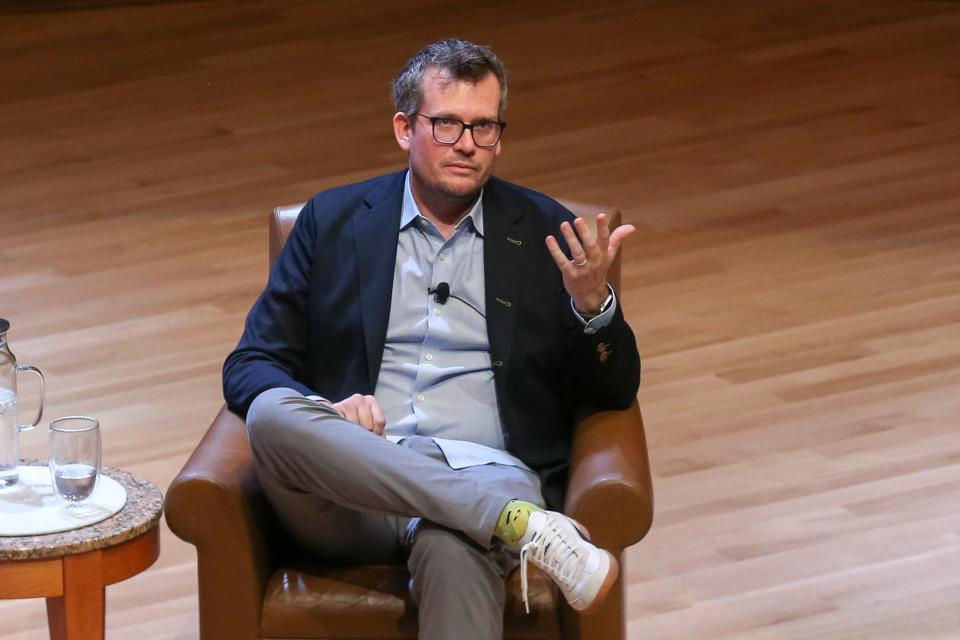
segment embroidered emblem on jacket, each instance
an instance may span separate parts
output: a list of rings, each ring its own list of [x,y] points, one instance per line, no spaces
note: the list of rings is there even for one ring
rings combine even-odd
[[[596,350],[599,356],[600,363],[605,363],[611,353],[610,346],[608,343],[601,342],[597,344]]]

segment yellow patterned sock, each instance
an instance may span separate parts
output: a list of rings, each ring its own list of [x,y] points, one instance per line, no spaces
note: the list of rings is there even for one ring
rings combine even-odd
[[[527,529],[528,519],[531,513],[544,510],[534,504],[520,500],[511,500],[501,512],[493,535],[515,548],[519,548],[519,543]]]

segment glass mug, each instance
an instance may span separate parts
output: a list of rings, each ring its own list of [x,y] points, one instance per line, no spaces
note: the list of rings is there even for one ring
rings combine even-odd
[[[52,420],[49,429],[49,446],[50,450],[49,465],[52,485],[56,493],[68,503],[67,510],[75,512],[84,510],[83,501],[89,498],[95,490],[101,467],[101,439],[99,423],[96,419],[84,416],[68,416]]]
[[[16,484],[19,479],[19,433],[33,429],[40,421],[43,411],[44,389],[44,379],[42,373],[35,367],[17,364],[16,358],[8,346],[6,335],[11,323],[0,317],[0,489]],[[23,372],[34,373],[39,379],[39,403],[37,413],[32,423],[18,424],[17,415],[17,374]]]

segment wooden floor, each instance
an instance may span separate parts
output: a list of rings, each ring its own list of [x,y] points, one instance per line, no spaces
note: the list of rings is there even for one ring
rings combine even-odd
[[[47,372],[48,416],[87,412],[103,420],[106,464],[131,470],[165,489],[220,405],[219,370],[266,275],[265,213],[275,204],[296,202],[323,188],[402,166],[390,129],[389,81],[411,52],[430,39],[456,34],[493,45],[511,69],[509,124],[498,174],[560,197],[619,205],[639,230],[626,247],[624,306],[646,360],[641,394],[655,476],[657,515],[651,535],[628,553],[629,638],[960,638],[960,46],[960,2],[895,0],[725,0],[451,3],[441,2],[159,2],[7,0],[0,7],[0,315],[12,321],[10,342],[21,361]],[[108,639],[197,639],[194,553],[165,530],[161,560],[150,571],[108,590]],[[0,640],[35,640],[46,636],[41,601],[0,601]],[[23,436],[24,454],[45,457],[45,435],[39,430]]]

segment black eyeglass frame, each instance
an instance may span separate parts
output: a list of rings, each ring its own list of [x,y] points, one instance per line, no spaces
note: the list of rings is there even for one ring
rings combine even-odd
[[[416,115],[422,117],[431,121],[431,131],[433,138],[438,144],[453,145],[457,143],[462,137],[465,131],[469,129],[471,136],[475,145],[482,148],[491,148],[496,146],[499,142],[506,127],[507,123],[503,121],[496,121],[484,120],[471,123],[466,123],[459,119],[445,116],[439,116],[433,117],[417,112]],[[435,130],[437,122],[441,120],[446,120],[452,122],[458,122],[461,126],[460,134],[453,141],[445,142],[438,139]],[[482,144],[476,141],[473,130],[475,126],[484,124],[495,124],[499,125],[499,133],[495,141],[490,144]]]

